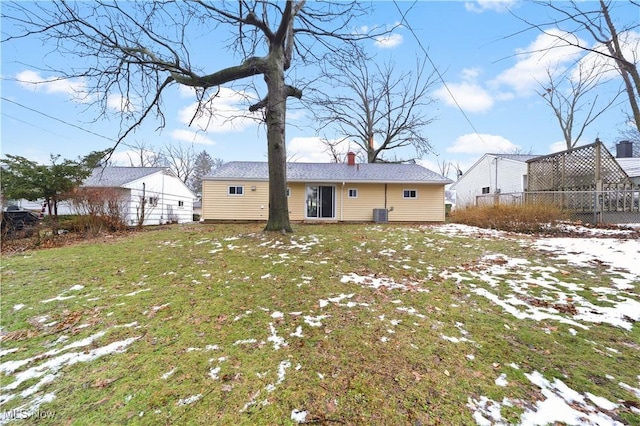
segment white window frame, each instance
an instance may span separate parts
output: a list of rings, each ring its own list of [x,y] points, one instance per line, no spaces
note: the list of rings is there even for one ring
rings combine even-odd
[[[486,194],[490,194],[490,186],[486,186],[488,187],[483,187],[481,188],[481,192],[483,195]],[[486,189],[486,193],[485,191]]]
[[[418,190],[416,189],[403,189],[403,199],[417,199],[418,197]],[[411,196],[411,194],[413,191],[413,196]]]
[[[348,188],[347,193],[348,191],[348,198],[358,198],[358,189],[356,188]],[[352,194],[353,191],[353,196]]]
[[[184,206],[184,201],[180,200],[178,200],[178,206],[179,208],[183,208]]]
[[[244,194],[244,186],[242,185],[229,185],[227,195],[230,196],[243,196]],[[238,188],[240,188],[240,193],[236,192],[238,191]],[[233,194],[231,191],[233,187],[234,191]]]

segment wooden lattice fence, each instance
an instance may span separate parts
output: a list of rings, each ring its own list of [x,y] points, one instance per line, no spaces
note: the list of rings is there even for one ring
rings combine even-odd
[[[615,159],[600,141],[592,144],[570,150],[533,159],[528,161],[528,191],[583,191],[613,189],[629,189],[634,185]]]

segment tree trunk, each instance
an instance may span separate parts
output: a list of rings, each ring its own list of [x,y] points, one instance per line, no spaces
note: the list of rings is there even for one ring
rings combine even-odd
[[[612,57],[614,57],[624,82],[636,128],[640,131],[640,108],[638,104],[636,96],[640,96],[640,75],[638,71],[637,65],[626,60],[623,55],[620,45],[617,31],[610,16],[608,7],[603,0],[600,0],[600,6],[611,35],[611,41],[606,45]]]
[[[286,172],[286,148],[285,129],[287,90],[284,83],[284,52],[280,46],[273,46],[268,59],[269,63],[264,75],[268,90],[266,112],[268,152],[269,186],[269,216],[265,231],[293,232],[290,222],[286,187],[287,183]]]

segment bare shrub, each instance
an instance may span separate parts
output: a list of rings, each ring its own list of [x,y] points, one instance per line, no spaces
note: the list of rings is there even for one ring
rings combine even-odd
[[[80,188],[75,193],[71,200],[74,211],[79,215],[73,223],[74,230],[93,235],[97,235],[102,232],[113,232],[126,229],[126,223],[127,201],[117,189],[113,188]]]
[[[507,204],[497,204],[493,205],[473,206],[455,209],[450,213],[450,221],[478,227],[507,231],[529,233],[549,231],[554,224],[568,219],[567,214],[553,204],[527,204],[523,205]]]

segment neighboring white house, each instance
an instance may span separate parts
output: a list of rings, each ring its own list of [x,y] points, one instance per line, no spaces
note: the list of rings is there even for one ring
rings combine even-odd
[[[488,154],[478,160],[472,167],[450,186],[449,190],[455,190],[456,207],[462,207],[476,204],[476,196],[484,194],[491,194],[521,192],[527,190],[527,165],[526,161],[538,157],[537,155],[512,154]]]
[[[133,226],[137,225],[143,200],[147,201],[144,206],[145,212],[143,225],[153,225],[173,222],[184,223],[193,221],[193,204],[197,197],[168,167],[106,167],[94,169],[93,174],[82,183],[81,188],[112,188],[118,190],[124,203],[124,218],[127,224]]]

